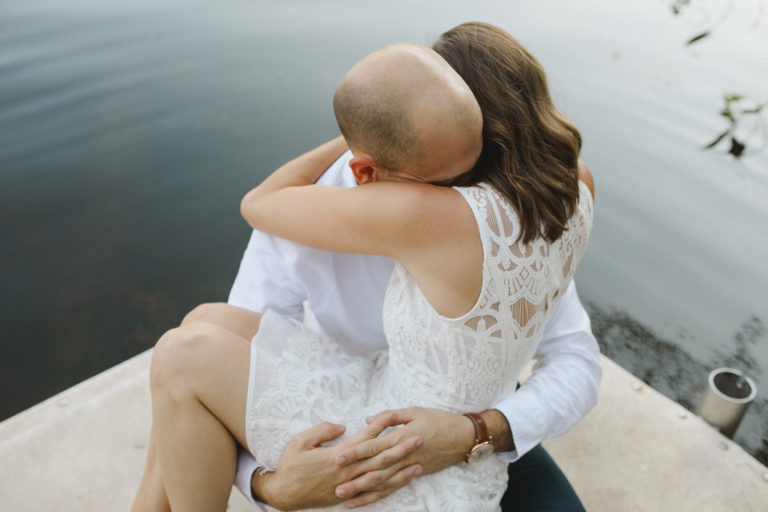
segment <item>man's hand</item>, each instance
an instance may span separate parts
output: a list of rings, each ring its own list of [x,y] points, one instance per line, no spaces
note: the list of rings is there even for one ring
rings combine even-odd
[[[423,442],[419,435],[399,436],[396,441],[389,439],[392,444],[380,443],[373,447],[368,443],[378,437],[384,429],[400,423],[395,414],[380,414],[373,419],[366,428],[334,447],[321,447],[322,443],[338,438],[345,432],[345,426],[328,423],[322,423],[296,435],[287,446],[280,459],[277,471],[260,475],[256,473],[252,476],[251,485],[254,496],[274,507],[283,510],[291,510],[332,505],[354,496],[351,492],[346,494],[337,487],[342,483],[359,478],[363,480],[355,484],[356,493],[366,493],[368,502],[376,501],[407,484],[413,476],[421,474],[422,468],[417,464],[407,462],[407,456],[415,451]],[[368,446],[365,459],[338,464],[342,453],[361,445]],[[351,508],[352,502],[346,505]]]
[[[335,459],[337,464],[342,467],[358,464],[362,464],[363,474],[340,485],[336,489],[337,496],[354,497],[347,500],[346,505],[355,507],[371,503],[380,499],[394,490],[386,488],[382,483],[391,472],[391,467],[411,467],[415,464],[423,468],[424,473],[436,472],[463,460],[466,453],[474,444],[475,434],[472,422],[463,415],[430,408],[413,407],[394,411],[387,411],[369,419],[371,425],[377,424],[404,425],[380,437],[373,438],[350,446],[339,453]],[[423,445],[405,458],[390,456],[387,452],[415,437],[423,438]],[[390,491],[382,495],[382,487]],[[482,415],[485,419],[486,414],[499,411],[488,411]]]

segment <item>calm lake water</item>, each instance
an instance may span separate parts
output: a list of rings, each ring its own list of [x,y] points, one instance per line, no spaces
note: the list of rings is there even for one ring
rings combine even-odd
[[[0,252],[2,263],[0,365],[0,420],[152,346],[157,337],[197,303],[225,299],[250,231],[237,212],[241,196],[278,165],[337,133],[329,98],[344,72],[363,55],[385,44],[405,40],[428,44],[443,31],[463,21],[484,20],[506,28],[538,56],[548,71],[557,102],[583,132],[585,158],[597,180],[596,222],[592,243],[576,280],[606,354],[687,407],[695,406],[709,369],[725,364],[746,368],[763,390],[736,439],[765,461],[768,453],[768,265],[768,164],[766,114],[741,113],[768,100],[768,16],[760,2],[636,0],[618,2],[498,1],[471,7],[468,2],[236,1],[211,2],[164,0],[106,3],[93,0],[4,0],[0,9]],[[737,139],[747,144],[740,160],[728,155],[729,140],[707,151],[701,148],[731,126],[722,114],[725,93],[746,96],[731,103]],[[712,33],[691,45],[685,42],[707,30]]]

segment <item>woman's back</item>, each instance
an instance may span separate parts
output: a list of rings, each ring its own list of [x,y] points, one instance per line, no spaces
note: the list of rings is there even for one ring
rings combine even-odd
[[[592,197],[586,184],[581,183],[578,207],[561,238],[550,244],[540,237],[527,244],[519,243],[520,219],[506,198],[486,184],[457,189],[472,210],[483,251],[482,288],[474,306],[463,315],[453,318],[440,315],[421,291],[416,281],[402,265],[396,265],[384,304],[384,327],[390,346],[390,376],[398,389],[419,402],[454,411],[484,410],[511,390],[524,365],[531,359],[541,339],[548,315],[568,285],[587,245],[592,222]]]

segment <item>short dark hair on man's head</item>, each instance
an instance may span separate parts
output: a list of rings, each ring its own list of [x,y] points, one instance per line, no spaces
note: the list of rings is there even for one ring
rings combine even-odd
[[[397,171],[413,155],[416,133],[409,112],[409,100],[396,91],[362,86],[358,83],[344,81],[336,90],[333,101],[334,111],[340,130],[350,147],[359,148],[367,152],[378,165],[389,171]]]

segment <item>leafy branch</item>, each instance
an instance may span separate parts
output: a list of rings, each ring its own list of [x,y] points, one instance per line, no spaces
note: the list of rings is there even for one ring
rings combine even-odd
[[[744,125],[755,119],[755,125],[762,134],[764,143],[762,149],[768,148],[768,130],[763,114],[764,110],[768,103],[760,103],[756,100],[739,94],[723,94],[724,106],[720,112],[721,116],[727,119],[728,127],[703,148],[711,149],[716,147],[726,140],[729,142],[727,153],[738,159],[745,155],[747,148],[747,139],[742,137]],[[704,8],[709,26],[705,29],[689,38],[684,45],[688,46],[695,44],[710,36],[716,28],[726,22],[732,15],[736,6],[733,0],[728,0],[727,4],[718,15],[714,16],[708,9]],[[674,15],[679,16],[693,4],[692,0],[669,0],[669,5]],[[764,0],[759,0],[754,26],[756,26],[763,14],[764,8]]]
[[[758,104],[752,100],[752,106],[746,108],[745,103],[750,102],[750,99],[738,94],[726,94],[723,96],[724,102],[724,107],[719,114],[728,120],[729,125],[727,129],[718,135],[717,137],[704,147],[704,149],[711,149],[717,146],[725,139],[729,139],[730,143],[729,154],[736,158],[742,157],[746,149],[746,143],[736,137],[736,133],[740,124],[748,116],[759,116],[762,122],[762,112],[768,103]],[[763,134],[763,139],[766,140],[767,136],[765,122],[760,123]]]

